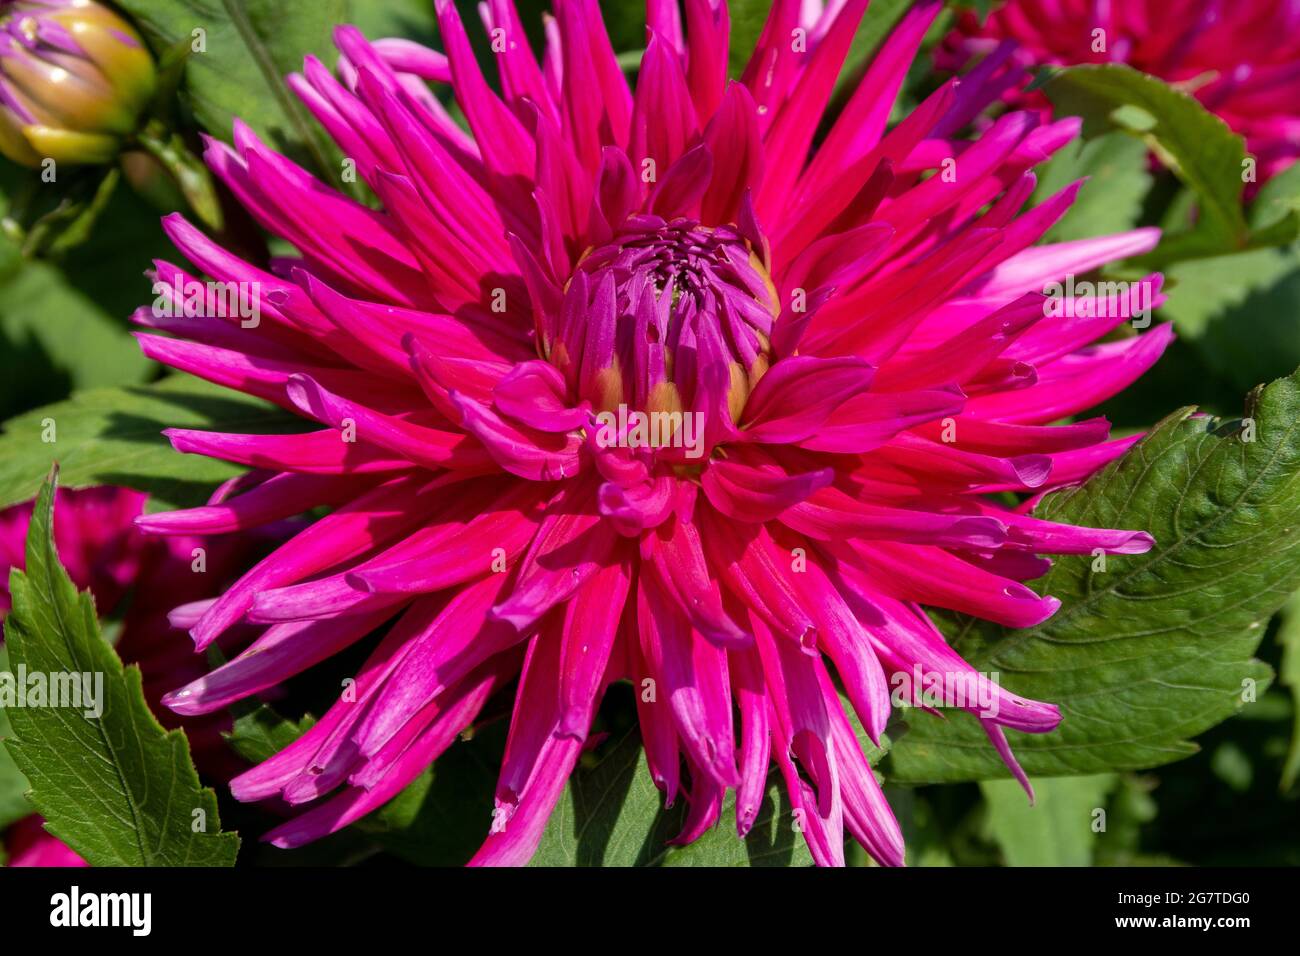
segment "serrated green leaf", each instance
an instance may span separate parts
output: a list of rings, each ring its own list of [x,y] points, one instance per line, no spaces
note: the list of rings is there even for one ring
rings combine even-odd
[[[1012,746],[1029,775],[1075,775],[1158,766],[1196,751],[1189,739],[1227,718],[1261,694],[1270,677],[1269,667],[1252,658],[1270,617],[1300,583],[1300,372],[1251,394],[1248,412],[1253,431],[1183,410],[1166,419],[1126,455],[1080,487],[1049,494],[1034,513],[1041,518],[1077,525],[1149,530],[1157,543],[1146,555],[1108,556],[1104,570],[1094,570],[1091,556],[1061,557],[1035,587],[1062,600],[1062,609],[1040,626],[1015,631],[965,617],[941,616],[958,651],[980,671],[999,673],[1002,684],[1020,694],[1060,705],[1064,719],[1057,731],[1039,736],[1010,732]],[[977,723],[959,712],[942,721],[918,717],[891,751],[889,777],[903,782],[945,782],[1006,776]]]
[[[1061,242],[1107,235],[1131,229],[1139,223],[1143,201],[1152,183],[1145,144],[1123,133],[1113,132],[1088,140],[1075,139],[1057,152],[1049,162],[1036,168],[1039,181],[1032,201],[1035,206],[1075,181],[1087,177],[1074,203],[1063,217],[1045,236],[1045,241]]]
[[[1195,193],[1199,212],[1196,225],[1184,233],[1166,237],[1155,251],[1139,259],[1144,267],[1155,268],[1180,260],[1222,254],[1280,241],[1276,235],[1253,237],[1243,207],[1245,141],[1188,93],[1123,64],[1073,66],[1055,72],[1042,87],[1061,113],[1083,117],[1085,138],[1118,129],[1137,137]]]
[[[296,420],[258,400],[185,376],[176,376],[153,385],[93,390],[76,394],[65,401],[31,411],[6,423],[0,438],[0,509],[33,497],[53,462],[58,461],[65,484],[71,487],[111,484],[151,492],[153,507],[200,504],[217,484],[239,473],[238,467],[201,456],[177,454],[160,432],[167,427],[181,427],[242,433],[301,427]],[[47,423],[53,421],[55,441],[47,442]]]
[[[197,121],[216,137],[230,142],[234,117],[240,118],[277,149],[314,164],[317,170],[336,182],[339,172],[329,140],[282,80],[288,73],[301,71],[305,54],[314,54],[330,67],[337,56],[330,37],[334,27],[347,21],[347,0],[315,0],[309,3],[278,0],[119,0],[119,5],[136,20],[158,55],[194,40],[196,30],[202,30],[203,50],[192,50],[185,67],[187,94]]]
[[[988,826],[1007,866],[1091,866],[1098,843],[1095,811],[1105,809],[1106,799],[1117,783],[1116,775],[1104,774],[1091,776],[1051,778],[1033,782],[1037,798],[1032,806],[1018,782],[1010,780],[983,781],[980,785],[988,812]]]
[[[183,732],[165,732],[149,711],[143,695],[139,667],[124,668],[113,649],[101,638],[90,593],[79,593],[57,559],[52,533],[55,480],[50,480],[40,490],[28,533],[25,571],[12,571],[10,586],[14,606],[6,621],[6,640],[12,666],[29,674],[101,674],[103,683],[100,716],[88,716],[84,707],[50,706],[13,707],[9,712],[14,737],[6,744],[15,761],[31,782],[31,801],[46,820],[47,829],[94,866],[233,866],[240,842],[235,834],[221,832],[215,794],[200,785]]]

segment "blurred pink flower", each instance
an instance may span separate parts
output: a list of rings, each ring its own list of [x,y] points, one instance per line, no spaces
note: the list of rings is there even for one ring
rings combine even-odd
[[[939,52],[940,62],[957,69],[973,55],[1024,66],[1124,63],[1184,88],[1246,139],[1248,150],[1258,158],[1260,183],[1290,165],[1300,154],[1300,3],[1288,0],[1039,0],[1011,0],[995,10],[983,25],[975,13],[965,12]],[[1030,101],[1046,102],[1040,95]]]
[[[1077,134],[1078,123],[1008,113],[975,140],[958,135],[999,91],[975,78],[946,84],[891,130],[886,120],[938,2],[920,3],[904,17],[815,151],[811,148],[867,0],[846,0],[801,23],[801,3],[778,0],[741,82],[728,82],[728,11],[713,0],[649,3],[649,42],[631,91],[592,0],[560,1],[539,63],[509,0],[481,6],[498,59],[500,92],[486,83],[454,5],[438,3],[445,55],[400,39],[368,43],[354,27],[338,29],[339,79],[314,59],[288,81],[383,204],[371,209],[321,182],[236,124],[233,147],[210,141],[206,160],[260,223],[301,254],[259,265],[238,259],[178,216],[164,228],[197,272],[158,262],[162,299],[137,314],[145,354],[166,364],[277,403],[319,427],[287,436],[169,431],[174,447],[260,469],[239,494],[216,506],[139,519],[146,530],[167,534],[239,532],[320,507],[332,510],[259,563],[202,614],[182,614],[200,651],[242,621],[270,625],[245,654],[166,697],[180,714],[210,713],[292,676],[389,625],[347,694],[301,739],[231,783],[236,798],[313,805],[266,837],[292,847],[342,828],[389,800],[454,742],[495,692],[519,681],[495,805],[476,864],[522,864],[532,856],[611,682],[634,684],[647,765],[668,801],[688,801],[682,844],[715,825],[727,789],[735,789],[739,833],[752,827],[775,759],[818,864],[842,863],[846,829],[882,864],[903,863],[902,835],[855,734],[852,712],[876,740],[889,719],[891,673],[975,680],[1000,706],[980,720],[1017,777],[1005,730],[1040,734],[1058,725],[1058,709],[991,687],[944,642],[922,605],[951,608],[1017,627],[1042,622],[1059,604],[1024,585],[1049,565],[1038,553],[1144,552],[1149,535],[1044,523],[992,496],[1079,482],[1137,440],[1109,441],[1104,418],[1051,427],[1124,388],[1155,362],[1172,336],[1168,327],[1092,345],[1127,322],[1128,312],[1049,308],[1045,284],[1154,247],[1155,229],[1045,247],[1033,245],[1072,204],[1078,183],[1031,209],[1032,167]],[[212,276],[202,315],[181,317],[181,292]],[[231,288],[257,293],[257,327],[228,309]],[[471,132],[454,123],[428,83],[452,90]],[[1158,301],[1158,275],[1140,286]]]

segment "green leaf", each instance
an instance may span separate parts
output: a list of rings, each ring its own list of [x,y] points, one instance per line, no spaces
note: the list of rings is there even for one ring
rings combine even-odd
[[[1033,202],[1035,206],[1075,181],[1087,177],[1074,203],[1065,215],[1045,236],[1045,241],[1060,242],[1106,235],[1131,229],[1139,223],[1144,199],[1152,183],[1145,144],[1123,133],[1113,132],[1088,140],[1074,139],[1056,153],[1049,162],[1035,169],[1039,179]]]
[[[1168,297],[1161,314],[1173,321],[1180,335],[1219,376],[1239,390],[1276,377],[1300,365],[1300,250],[1268,248],[1178,263],[1167,269]]]
[[[57,559],[53,537],[54,477],[41,488],[28,533],[25,572],[11,572],[12,610],[6,621],[6,640],[13,668],[25,668],[28,675],[92,675],[103,682],[99,716],[87,716],[86,709],[55,705],[14,707],[9,711],[14,737],[6,744],[15,761],[31,782],[31,801],[46,820],[46,828],[94,866],[233,866],[240,842],[235,834],[221,833],[215,794],[201,786],[182,731],[165,732],[149,711],[143,695],[139,667],[124,668],[113,649],[101,638],[90,593],[79,594]]]
[[[1034,781],[1036,799],[1032,807],[1019,783],[1009,780],[982,781],[980,785],[988,812],[988,825],[1007,866],[1092,866],[1098,839],[1093,828],[1097,810],[1105,810],[1106,798],[1116,785],[1117,776],[1107,774],[1081,777],[1063,777]]]
[[[729,0],[728,9],[730,20],[729,75],[736,80],[742,75],[761,34],[763,26],[771,9],[771,4],[765,0]]]
[[[1263,184],[1250,208],[1249,217],[1251,228],[1257,231],[1268,230],[1300,213],[1300,165],[1292,165]]]
[[[503,721],[498,721],[475,731],[470,739],[459,739],[428,769],[387,804],[358,823],[356,828],[371,835],[382,847],[408,861],[423,866],[462,866],[472,857],[487,835],[492,821],[494,791],[504,749],[506,729]]]
[[[26,778],[18,768],[2,742],[13,735],[4,707],[0,707],[0,832],[16,821],[34,812],[31,804],[25,796],[30,787]],[[3,644],[0,644],[0,674],[10,670],[7,651]]]
[[[185,67],[188,95],[198,123],[220,139],[232,140],[232,119],[239,117],[276,148],[298,158],[306,157],[333,182],[340,172],[325,134],[283,81],[288,73],[301,71],[305,54],[314,54],[330,67],[337,56],[330,38],[333,27],[347,21],[347,0],[315,0],[309,3],[274,0],[119,0],[119,4],[135,19],[159,56],[182,43],[192,44],[196,30],[202,30],[206,50],[192,50]]]
[[[348,0],[348,13],[345,21],[356,25],[370,41],[388,37],[401,37],[428,44],[433,42],[437,34],[437,22],[434,12],[435,5],[429,0]],[[526,12],[524,3],[518,3],[522,17]],[[462,10],[462,18],[467,15]],[[525,20],[526,27],[531,25]]]
[[[53,461],[58,460],[65,483],[72,487],[112,484],[151,492],[154,506],[184,506],[202,502],[217,484],[241,472],[239,467],[200,456],[177,454],[160,432],[168,426],[245,433],[298,427],[295,420],[266,404],[188,376],[177,376],[153,385],[93,390],[76,394],[64,401],[29,412],[6,423],[0,438],[0,508],[32,498]],[[54,441],[46,441],[52,421]]]
[[[1300,380],[1299,372],[1250,395],[1247,422],[1223,422],[1184,410],[1165,419],[1142,442],[1082,486],[1050,494],[1034,512],[1038,517],[1081,526],[1148,529],[1157,543],[1146,555],[1107,556],[1104,570],[1094,570],[1092,556],[1060,557],[1035,587],[1063,601],[1056,615],[1036,627],[1016,631],[961,616],[940,616],[957,650],[981,672],[995,672],[1013,692],[1060,705],[1064,720],[1056,731],[1043,735],[1009,734],[1013,748],[1030,776],[1085,774],[1156,766],[1184,757],[1198,749],[1188,739],[1219,723],[1262,694],[1270,676],[1268,667],[1252,658],[1270,617],[1300,584]],[[890,778],[902,782],[943,782],[1004,777],[1006,772],[975,721],[958,711],[943,721],[918,716],[890,753]]]
[[[1300,774],[1300,591],[1290,598],[1282,612],[1277,638],[1282,650],[1282,657],[1278,675],[1280,683],[1290,690],[1292,701],[1292,733],[1280,780],[1281,790],[1289,791]]]
[[[235,718],[231,731],[223,735],[231,746],[240,756],[254,764],[262,763],[296,740],[314,725],[315,719],[307,714],[298,723],[285,718],[267,704],[257,704],[246,709]]]
[[[61,398],[69,388],[94,388],[143,382],[153,367],[130,336],[94,302],[71,286],[59,268],[46,262],[27,261],[0,280],[0,414],[27,409],[40,402]]]
[[[1155,251],[1140,259],[1143,267],[1153,268],[1181,260],[1238,251],[1283,240],[1281,233],[1254,236],[1248,224],[1243,206],[1245,141],[1188,93],[1122,64],[1078,65],[1055,72],[1043,88],[1061,113],[1083,117],[1085,138],[1120,129],[1144,142],[1196,195],[1199,214],[1195,227],[1183,233],[1166,237]]]

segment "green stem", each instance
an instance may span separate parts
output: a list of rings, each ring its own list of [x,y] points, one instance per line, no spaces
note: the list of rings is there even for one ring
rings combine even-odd
[[[188,149],[179,134],[167,130],[155,122],[147,125],[137,136],[138,145],[163,166],[174,179],[196,215],[213,231],[221,231],[223,224],[223,218],[219,200],[210,174],[199,158]]]

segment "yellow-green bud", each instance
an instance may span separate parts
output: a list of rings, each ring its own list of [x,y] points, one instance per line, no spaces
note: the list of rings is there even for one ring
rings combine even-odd
[[[142,39],[128,23],[110,9],[92,0],[0,0],[0,153],[23,165],[38,167],[45,158],[68,164],[108,162],[116,156],[124,138],[135,131],[141,114],[155,92],[157,78],[154,63]]]

